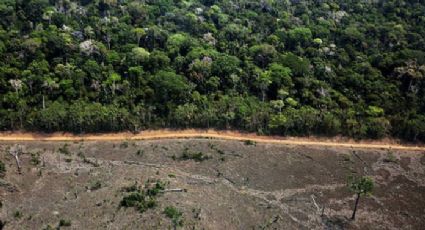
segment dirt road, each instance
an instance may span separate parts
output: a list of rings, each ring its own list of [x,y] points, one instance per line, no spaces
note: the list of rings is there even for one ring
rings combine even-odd
[[[14,132],[0,132],[0,141],[113,141],[136,140],[168,139],[189,138],[208,138],[245,141],[249,140],[261,143],[268,143],[288,145],[325,146],[332,147],[355,148],[380,149],[391,148],[391,149],[417,151],[425,151],[425,146],[404,145],[400,144],[395,140],[377,141],[364,141],[358,142],[351,140],[338,138],[334,139],[301,138],[270,136],[260,136],[255,134],[232,131],[200,130],[193,129],[181,130],[171,130],[166,129],[162,130],[153,130],[145,131],[135,134],[129,132],[105,134],[86,134],[76,135],[68,133],[58,133],[46,134],[36,133]]]

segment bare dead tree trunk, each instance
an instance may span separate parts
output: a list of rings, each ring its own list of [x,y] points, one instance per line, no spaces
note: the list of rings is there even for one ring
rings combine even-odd
[[[9,154],[12,155],[15,159],[18,170],[19,175],[20,174],[22,173],[20,159],[19,160],[19,155],[22,154],[23,150],[23,147],[20,145],[16,145],[12,146],[9,150]]]

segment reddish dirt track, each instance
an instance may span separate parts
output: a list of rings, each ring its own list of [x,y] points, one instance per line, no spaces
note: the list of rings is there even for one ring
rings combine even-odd
[[[267,143],[289,145],[322,146],[327,147],[355,148],[376,149],[385,149],[389,148],[398,150],[419,151],[425,151],[425,146],[421,145],[404,145],[395,140],[377,141],[363,141],[359,142],[340,138],[333,139],[313,138],[299,138],[289,137],[267,136],[261,136],[250,133],[243,133],[235,131],[198,130],[194,129],[180,130],[173,130],[166,129],[162,130],[150,130],[141,132],[136,134],[128,132],[104,134],[86,134],[76,135],[68,133],[53,133],[49,134],[20,132],[0,132],[0,141],[112,141],[135,140],[171,139],[188,138],[208,138],[244,141],[249,140],[261,143]]]

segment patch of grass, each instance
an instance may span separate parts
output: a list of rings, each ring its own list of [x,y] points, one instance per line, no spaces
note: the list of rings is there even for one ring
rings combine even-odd
[[[245,140],[244,143],[245,145],[252,146],[256,146],[256,142],[251,140]]]
[[[5,164],[1,161],[0,162],[0,177],[4,177],[6,173],[6,168]]]
[[[48,225],[41,230],[54,230],[55,228],[50,225]]]
[[[139,188],[136,181],[133,185],[122,188],[122,191],[125,192],[129,193],[130,192],[134,192],[138,191]]]
[[[23,213],[21,211],[17,210],[13,213],[13,217],[16,219],[19,219],[23,217]]]
[[[171,219],[173,224],[175,228],[178,227],[182,227],[183,225],[183,217],[182,219],[183,213],[181,212],[176,208],[172,206],[169,206],[165,208],[163,212],[167,217]]]
[[[65,158],[65,162],[68,163],[72,162],[72,158]]]
[[[157,195],[165,189],[165,183],[158,181],[151,184],[149,180],[145,185],[143,189],[136,187],[131,187],[131,189],[127,189],[127,191],[131,191],[130,193],[124,196],[120,203],[120,207],[133,207],[137,210],[142,213],[149,209],[156,207],[157,203],[156,199]]]
[[[215,144],[209,143],[208,142],[208,147],[213,150],[215,150]]]
[[[140,149],[136,152],[137,157],[138,156],[143,156],[144,154],[144,150]]]
[[[168,174],[168,177],[171,178],[176,178],[176,175],[172,174]]]
[[[203,162],[203,161],[211,159],[211,156],[205,155],[201,152],[196,153],[184,152],[180,158],[182,160],[193,160],[197,162]]]
[[[220,149],[216,149],[216,150],[220,155],[224,155],[226,153],[224,151]]]
[[[210,143],[208,143],[209,148],[212,150],[214,150],[221,155],[223,155],[226,153],[222,150],[217,148],[214,144]]]
[[[69,220],[61,219],[59,222],[59,227],[67,227],[71,226],[71,221]]]
[[[79,152],[78,152],[77,156],[83,159],[85,159],[85,156],[83,152],[81,151]]]
[[[66,142],[63,146],[58,149],[59,153],[66,155],[71,155],[71,153],[69,149],[69,144],[67,143]]]
[[[194,220],[195,219],[200,220],[201,218],[200,219],[201,213],[201,208],[193,208],[192,211]]]
[[[35,166],[39,165],[41,163],[40,158],[40,153],[38,152],[36,153],[31,153],[31,158],[30,163]]]
[[[172,157],[173,160],[193,160],[197,162],[203,162],[203,161],[211,159],[212,157],[208,155],[206,155],[201,152],[194,153],[189,151],[190,150],[186,147],[183,151],[182,155],[180,157],[176,157],[174,154]]]
[[[128,141],[124,141],[120,144],[120,148],[123,149],[130,147],[129,146],[129,142]]]
[[[345,162],[354,162],[352,155],[348,154],[343,154],[342,156],[342,160]]]
[[[396,165],[399,161],[391,150],[388,150],[386,157],[383,160],[384,162],[389,163],[396,163]]]
[[[90,190],[94,191],[99,189],[103,186],[102,185],[101,181],[95,181],[91,183],[89,187]]]

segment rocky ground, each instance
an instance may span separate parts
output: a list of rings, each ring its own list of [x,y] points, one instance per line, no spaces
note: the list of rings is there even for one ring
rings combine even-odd
[[[5,165],[6,171],[0,181],[1,212],[0,217],[5,229],[128,229],[240,229],[422,229],[425,224],[425,155],[421,152],[396,151],[387,149],[377,150],[366,150],[345,148],[278,145],[261,143],[204,139],[180,139],[174,140],[125,141],[107,142],[0,142],[0,159]],[[361,198],[356,221],[349,221],[355,197],[347,188],[347,177],[353,173],[371,176],[376,183],[372,196]],[[136,187],[141,191],[151,188],[156,181],[164,185],[155,196],[155,205],[142,212],[133,207],[121,207],[120,202],[130,194],[129,188]],[[21,156],[22,173],[18,173],[14,158],[9,153],[9,149],[16,144],[24,147]],[[164,211],[168,208],[178,213],[173,216]]]

